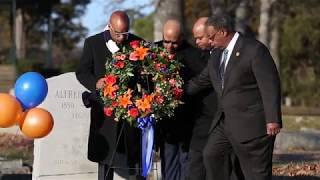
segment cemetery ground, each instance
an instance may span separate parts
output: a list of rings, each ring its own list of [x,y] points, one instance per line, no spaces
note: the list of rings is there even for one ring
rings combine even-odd
[[[320,180],[320,149],[307,149],[303,147],[293,147],[285,151],[280,149],[275,148],[273,172],[274,175],[273,180]],[[4,179],[4,174],[30,174],[25,178],[16,178],[11,178],[14,180],[31,179],[33,156],[33,140],[25,137],[19,133],[9,133],[1,132],[4,130],[0,128],[0,179]],[[319,133],[318,140],[317,142],[320,144],[320,116],[284,116],[284,132],[303,132],[310,131]]]

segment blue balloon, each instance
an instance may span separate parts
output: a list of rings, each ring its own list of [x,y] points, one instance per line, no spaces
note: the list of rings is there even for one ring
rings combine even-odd
[[[37,106],[46,98],[48,91],[48,86],[45,78],[40,74],[36,72],[29,72],[22,74],[16,81],[14,89],[16,98],[20,101],[21,104],[24,109],[29,109]]]

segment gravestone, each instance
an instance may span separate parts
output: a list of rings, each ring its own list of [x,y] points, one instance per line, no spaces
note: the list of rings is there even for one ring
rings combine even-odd
[[[77,80],[74,73],[67,73],[47,79],[48,87],[48,94],[44,102],[39,106],[47,110],[52,114],[54,121],[54,125],[53,129],[48,136],[34,141],[34,158],[32,180],[97,180],[97,164],[89,161],[87,158],[87,146],[89,130],[90,116],[90,109],[85,108],[82,102],[82,92],[86,90]],[[116,173],[114,175],[114,180],[131,179],[135,179],[134,177],[122,172],[122,169],[116,169]],[[153,176],[159,179],[161,170],[159,162],[153,165],[159,165],[156,167],[157,171],[153,171]],[[125,160],[120,158],[116,161],[124,162]],[[119,174],[125,176],[120,178]]]
[[[85,89],[77,80],[74,73],[67,73],[62,75],[47,79],[48,87],[48,94],[44,102],[39,106],[49,111],[52,115],[54,119],[54,125],[53,129],[48,136],[34,141],[34,159],[32,179],[35,180],[90,180],[97,179],[97,164],[87,160],[87,143],[88,139],[90,114],[88,109],[83,106],[81,95]]]

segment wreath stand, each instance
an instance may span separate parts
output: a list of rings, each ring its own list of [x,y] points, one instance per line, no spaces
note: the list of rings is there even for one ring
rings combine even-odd
[[[125,123],[122,123],[122,124],[119,134],[117,138],[115,147],[112,153],[112,155],[109,164],[107,172],[103,179],[105,179],[107,178],[111,168],[114,169],[120,169],[133,170],[131,169],[137,170],[138,174],[137,172],[136,179],[139,180],[145,180],[148,178],[144,178],[141,174],[142,166],[141,158],[142,160],[141,153],[140,151],[138,165],[140,167],[136,168],[130,168],[123,167],[113,166],[113,162],[118,146],[120,139],[123,134],[123,130],[125,125]],[[152,168],[152,171],[158,171],[157,163],[155,168]],[[139,143],[141,148],[142,140],[142,139],[140,136],[140,141]],[[156,180],[159,180],[159,178],[157,174]]]

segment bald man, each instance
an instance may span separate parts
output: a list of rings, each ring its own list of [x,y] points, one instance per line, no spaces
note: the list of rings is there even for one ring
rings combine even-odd
[[[200,17],[195,23],[192,30],[195,41],[195,42],[198,47],[199,48],[203,50],[211,50],[211,45],[209,41],[209,38],[206,33],[206,23],[208,19],[208,17]]]
[[[188,180],[196,180],[205,179],[206,175],[203,158],[203,150],[207,142],[209,128],[213,122],[214,116],[217,110],[217,95],[213,88],[211,87],[202,92],[203,97],[202,106],[202,110],[199,117],[196,120],[194,125],[193,132],[190,145],[189,155]],[[211,43],[207,34],[207,25],[208,17],[200,17],[195,22],[192,30],[194,39],[196,44],[198,48],[202,50],[201,58],[197,59],[200,61],[203,61],[207,63],[211,54],[211,50],[215,47],[212,47]],[[243,176],[238,160],[234,154],[232,153],[231,157],[226,158],[226,161],[231,161],[225,167],[227,172],[231,175],[230,180],[239,180],[243,179]]]
[[[99,163],[98,174],[98,180],[109,180],[113,179],[113,166],[134,166],[139,160],[140,155],[139,144],[139,130],[135,128],[132,128],[124,122],[117,123],[112,117],[106,117],[104,114],[102,101],[99,96],[97,90],[103,88],[104,84],[105,68],[106,61],[111,60],[112,58],[112,54],[120,50],[122,46],[127,45],[131,41],[136,40],[140,40],[142,39],[130,33],[129,32],[129,17],[124,11],[114,11],[111,16],[106,30],[102,32],[87,38],[85,41],[81,60],[76,71],[76,76],[80,83],[88,89],[91,93],[85,92],[83,95],[84,106],[91,107],[91,117],[89,138],[88,147],[88,160]],[[117,148],[115,147],[118,136],[118,133],[121,127],[124,127],[124,133]],[[126,163],[117,159],[127,159]],[[121,162],[123,164],[117,164],[117,162]],[[114,156],[112,155],[116,152]]]
[[[160,128],[161,136],[163,139],[163,143],[160,149],[163,170],[162,175],[165,180],[184,180],[187,173],[187,154],[189,149],[189,145],[192,132],[192,128],[195,117],[199,111],[198,109],[200,101],[196,98],[191,98],[185,95],[182,100],[186,103],[178,108],[175,113],[175,117],[171,119],[166,119],[160,122]],[[175,20],[169,20],[164,24],[163,31],[163,40],[156,43],[166,48],[168,52],[174,54],[177,60],[184,64],[184,67],[181,73],[184,80],[186,81],[190,79],[201,72],[201,70],[205,67],[205,63],[197,61],[201,52],[200,50],[190,45],[184,38],[181,24]]]
[[[204,180],[206,176],[205,168],[204,166],[202,152],[207,141],[208,134],[209,128],[212,122],[212,120],[217,109],[217,97],[215,92],[213,88],[209,88],[201,93],[200,98],[202,101],[200,115],[196,118],[193,129],[188,158],[189,163],[188,164],[188,180]],[[210,56],[211,45],[208,37],[206,33],[206,24],[208,17],[200,17],[195,23],[192,30],[195,41],[198,48],[202,50],[201,55],[195,60],[206,64]]]

